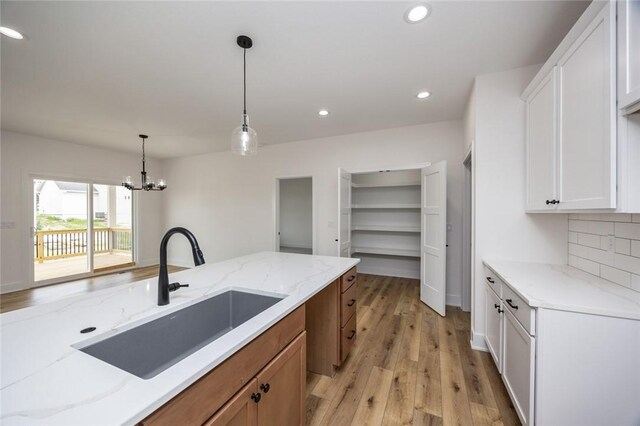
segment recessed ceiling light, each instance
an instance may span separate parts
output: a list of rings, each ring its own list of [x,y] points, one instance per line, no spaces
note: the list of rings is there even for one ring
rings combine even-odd
[[[24,38],[22,34],[17,31],[7,27],[0,27],[0,34],[2,34],[13,39],[21,40]]]
[[[429,97],[430,96],[430,92],[426,91],[423,91],[418,93],[417,92],[416,97],[419,99],[425,99]]]
[[[413,6],[406,11],[405,16],[405,20],[409,23],[415,23],[420,22],[425,19],[426,19],[430,12],[430,6],[424,3],[422,3]]]
[[[329,111],[325,109],[323,109],[318,112],[318,115],[322,116],[326,116],[329,115]]]

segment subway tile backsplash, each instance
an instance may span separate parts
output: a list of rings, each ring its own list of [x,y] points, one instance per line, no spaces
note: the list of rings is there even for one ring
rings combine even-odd
[[[569,251],[568,261],[569,265],[636,291],[640,292],[640,214],[570,214],[569,218],[568,253]]]

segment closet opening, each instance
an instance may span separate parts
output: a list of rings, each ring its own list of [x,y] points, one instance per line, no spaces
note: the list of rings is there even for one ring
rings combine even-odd
[[[313,186],[312,177],[297,177],[293,178],[276,178],[276,223],[275,250],[280,252],[304,254],[314,254],[313,215]]]
[[[442,161],[438,163],[390,170],[354,171],[339,170],[339,201],[338,246],[339,255],[343,257],[356,257],[361,259],[357,269],[360,273],[415,279],[419,279],[421,300],[444,317],[445,311],[446,279],[446,162]]]

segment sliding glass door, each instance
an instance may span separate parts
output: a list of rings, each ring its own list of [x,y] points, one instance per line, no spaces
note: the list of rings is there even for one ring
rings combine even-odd
[[[34,258],[33,267],[34,283],[43,284],[63,281],[72,277],[90,276],[95,273],[134,265],[133,227],[133,206],[131,192],[118,185],[110,185],[47,179],[33,179],[33,254]]]

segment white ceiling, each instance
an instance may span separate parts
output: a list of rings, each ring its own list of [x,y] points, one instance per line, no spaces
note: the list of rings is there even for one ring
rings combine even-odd
[[[1,1],[1,24],[22,31],[26,40],[16,41],[2,37],[1,50],[2,129],[133,152],[141,150],[137,133],[150,134],[149,155],[164,158],[228,149],[231,130],[240,123],[242,94],[242,51],[235,43],[236,35],[247,34],[254,38],[254,47],[248,51],[248,113],[263,145],[461,118],[474,76],[544,62],[588,4],[576,1],[492,1],[432,2],[432,15],[420,24],[407,24],[402,16],[412,2],[160,2],[59,2]],[[428,100],[417,100],[413,95],[424,88],[433,94]],[[317,117],[320,107],[330,109],[329,117]]]

